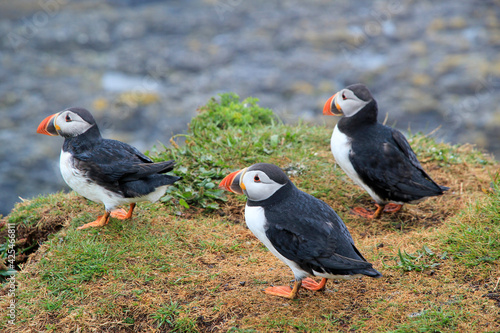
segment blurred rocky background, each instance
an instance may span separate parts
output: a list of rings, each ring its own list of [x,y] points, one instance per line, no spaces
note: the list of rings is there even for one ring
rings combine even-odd
[[[160,142],[166,144],[173,134],[184,132],[196,109],[218,93],[232,91],[243,97],[252,96],[260,98],[260,104],[273,109],[287,122],[295,122],[300,119],[315,122],[335,121],[322,116],[322,104],[332,94],[344,86],[358,82],[367,84],[378,101],[381,119],[388,115],[388,123],[404,131],[429,133],[440,127],[433,135],[446,142],[474,144],[500,157],[500,1],[487,0],[465,1],[393,0],[389,1],[267,0],[172,0],[168,1],[136,0],[17,0],[0,2],[0,213],[5,215],[20,198],[27,198],[68,188],[64,185],[58,169],[58,158],[62,142],[60,137],[51,138],[36,134],[37,124],[47,116],[70,106],[82,106],[92,111],[106,137],[123,140],[145,151]]]

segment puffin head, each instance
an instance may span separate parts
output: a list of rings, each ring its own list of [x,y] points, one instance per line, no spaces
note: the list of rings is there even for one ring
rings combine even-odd
[[[276,165],[265,163],[258,163],[249,167],[233,172],[224,178],[219,185],[219,188],[238,194],[245,194],[249,200],[256,201],[262,201],[267,199],[290,181],[286,174]]]
[[[325,104],[323,110],[323,115],[333,115],[350,117],[355,115],[367,105],[374,100],[370,92],[366,86],[362,84],[353,84],[341,90],[329,98]]]
[[[93,117],[89,111],[83,108],[72,107],[50,116],[44,119],[38,126],[37,133],[53,136],[59,135],[63,137],[74,137],[83,134],[92,127],[97,125]]]

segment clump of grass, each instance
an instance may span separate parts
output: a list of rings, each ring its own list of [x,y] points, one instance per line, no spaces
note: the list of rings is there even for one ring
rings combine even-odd
[[[178,316],[180,311],[179,310],[180,306],[177,302],[173,301],[168,304],[161,306],[152,316],[153,319],[157,321],[157,328],[164,326],[169,326],[170,328],[174,328],[176,319]]]
[[[190,126],[191,132],[199,136],[217,136],[217,129],[242,128],[246,128],[264,125],[270,125],[279,121],[271,109],[259,107],[257,98],[250,97],[240,102],[239,96],[233,93],[225,93],[219,95],[221,100],[217,101],[215,98],[210,99],[208,103],[199,109],[199,115],[192,120]]]
[[[418,250],[414,253],[409,253],[404,250],[402,252],[400,248],[398,251],[398,257],[392,259],[397,263],[392,266],[386,266],[387,268],[398,269],[402,270],[404,272],[408,272],[412,271],[421,272],[427,269],[432,269],[437,267],[441,264],[437,261],[440,259],[445,260],[448,256],[445,251],[439,258],[428,246],[424,245],[421,250]]]
[[[430,309],[424,310],[410,314],[408,322],[400,325],[394,330],[388,331],[392,333],[417,332],[432,332],[455,331],[459,325],[464,323],[471,318],[469,313],[463,310],[447,309],[438,306],[434,306]]]
[[[183,311],[182,306],[176,301],[169,301],[171,302],[163,305],[151,316],[153,320],[155,320],[158,329],[169,330],[169,331],[178,332],[183,333],[181,332],[191,333],[198,332],[195,321],[190,318],[181,316]]]
[[[212,99],[204,106],[199,109],[199,113],[190,123],[188,133],[174,136],[171,140],[172,147],[164,147],[163,153],[156,150],[147,153],[155,160],[175,159],[177,164],[173,172],[183,179],[169,187],[166,194],[160,201],[165,202],[171,202],[174,198],[183,207],[188,208],[195,206],[210,210],[218,209],[220,202],[226,201],[226,194],[217,188],[218,183],[230,172],[239,167],[247,166],[254,163],[269,161],[273,158],[283,156],[283,151],[300,150],[301,143],[305,141],[317,140],[318,132],[301,125],[294,127],[283,125],[274,113],[269,109],[258,106],[256,98],[248,98],[242,101],[234,94],[221,94],[219,101]],[[283,165],[281,158],[280,165],[295,172],[305,169],[299,165]],[[185,139],[184,144],[178,143],[177,139]],[[310,156],[311,152],[304,149],[304,153]],[[325,139],[325,148],[328,143]]]

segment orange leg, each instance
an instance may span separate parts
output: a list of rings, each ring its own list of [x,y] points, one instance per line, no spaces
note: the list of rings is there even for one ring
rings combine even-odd
[[[85,229],[91,227],[101,227],[107,224],[108,224],[110,215],[110,213],[106,211],[104,215],[100,216],[93,222],[88,223],[83,225],[83,226],[78,227],[77,230],[80,230]]]
[[[123,220],[125,219],[129,219],[132,217],[133,211],[136,205],[135,203],[131,203],[130,206],[129,210],[128,212],[123,209],[121,209],[113,210],[111,213],[111,217]]]
[[[319,291],[324,290],[327,280],[326,278],[322,278],[322,280],[318,283],[312,279],[310,278],[306,278],[302,280],[302,287],[304,287],[306,289],[314,291]]]
[[[264,293],[275,296],[283,297],[289,299],[295,299],[301,286],[301,281],[295,281],[293,289],[288,286],[283,286],[269,287],[264,290]]]

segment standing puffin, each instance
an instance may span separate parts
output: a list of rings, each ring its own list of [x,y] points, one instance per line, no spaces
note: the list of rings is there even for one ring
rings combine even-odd
[[[354,213],[369,218],[379,218],[383,212],[398,212],[404,203],[414,203],[427,197],[441,195],[450,188],[436,184],[424,170],[403,134],[397,130],[381,124],[377,122],[378,109],[377,104],[367,87],[362,84],[355,84],[347,87],[338,92],[328,99],[324,106],[323,115],[330,115],[345,116],[340,119],[333,132],[331,139],[331,150],[336,161],[349,177],[369,193],[376,203],[377,208],[375,212],[359,207],[353,209]]]
[[[60,157],[60,169],[63,179],[74,191],[92,201],[103,203],[105,207],[105,214],[98,217],[96,221],[88,223],[76,229],[105,226],[109,221],[110,216],[120,219],[131,219],[136,202],[147,201],[154,202],[164,195],[167,185],[172,184],[181,178],[164,174],[172,170],[174,166],[174,161],[168,161],[155,163],[149,158],[130,145],[116,140],[103,139],[96,123],[90,112],[86,109],[73,107],[52,115],[43,120],[38,127],[37,133],[53,136],[59,135],[65,138]],[[130,204],[128,212],[122,209],[112,210],[121,204]]]
[[[231,192],[246,195],[245,220],[248,227],[253,233],[273,254],[290,267],[296,277],[293,289],[288,286],[269,287],[263,291],[271,295],[295,299],[301,286],[310,290],[323,290],[327,279],[351,279],[364,275],[376,278],[382,276],[361,254],[355,246],[351,235],[343,222],[333,209],[324,202],[296,188],[283,171],[274,164],[259,163],[230,174],[223,179],[219,187]],[[318,283],[307,276],[319,276],[323,279]]]

